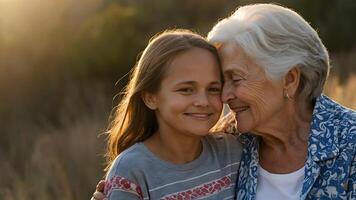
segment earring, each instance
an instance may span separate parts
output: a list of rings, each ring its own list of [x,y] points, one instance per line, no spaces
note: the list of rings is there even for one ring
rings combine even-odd
[[[288,92],[284,92],[284,97],[290,100],[293,99],[289,96]]]

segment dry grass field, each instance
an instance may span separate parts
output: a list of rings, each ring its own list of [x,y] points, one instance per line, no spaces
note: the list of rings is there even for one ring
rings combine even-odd
[[[356,108],[356,75],[351,75],[348,79],[345,84],[340,85],[340,78],[334,77],[329,77],[324,90],[325,94],[326,94],[331,97],[336,101],[346,106],[355,110]]]
[[[98,91],[94,92],[90,90],[90,96],[93,103],[89,106],[83,106],[76,96],[70,98],[69,102],[67,107],[63,108],[63,112],[59,114],[62,120],[56,126],[44,120],[39,124],[29,121],[20,123],[26,123],[19,126],[12,126],[16,127],[7,138],[8,144],[8,152],[0,152],[0,171],[1,175],[0,182],[0,199],[7,200],[27,200],[34,199],[38,200],[57,199],[66,200],[85,199],[89,199],[97,182],[103,175],[104,159],[103,159],[105,136],[98,136],[104,132],[109,114],[108,104],[112,101],[111,97],[106,97]],[[356,79],[356,75],[349,77],[349,80],[341,86],[338,78],[331,76],[325,89],[325,93],[344,105],[356,109],[356,97],[355,93]]]
[[[146,4],[131,8],[103,0],[59,0],[55,1],[27,0],[0,0],[0,200],[89,200],[97,182],[103,177],[105,145],[105,138],[103,134],[108,124],[108,119],[114,102],[111,88],[97,85],[102,82],[110,82],[128,71],[126,67],[133,62],[137,52],[132,47],[138,48],[145,44],[150,32],[175,24],[188,28],[200,26],[202,32],[209,29],[218,16],[226,16],[239,1],[220,0],[204,2],[209,6],[199,5],[198,1],[169,1],[160,0],[150,1],[139,1]],[[356,110],[356,50],[333,55],[331,60],[334,67],[326,84],[324,93],[346,106]],[[331,22],[320,25],[320,30],[330,34],[331,38],[335,37],[335,45],[340,43],[340,36],[336,37],[336,32],[351,34],[346,43],[354,37],[355,29],[340,30],[336,28],[325,29],[334,24],[349,28],[347,21],[335,17],[342,16],[325,11],[320,5],[330,6],[330,11],[341,11],[342,15],[347,14],[344,9],[350,7],[351,14],[355,13],[352,6],[341,7],[344,2],[332,1],[328,3],[319,1],[305,1],[305,8],[311,8],[313,3],[322,16],[310,9],[310,17],[320,18],[321,22],[330,16]],[[72,79],[86,82],[76,87]],[[158,12],[154,5],[160,5],[166,12]],[[198,16],[183,15],[180,13],[191,13]],[[176,9],[182,2],[187,6]],[[168,20],[161,20],[161,13]],[[223,10],[222,6],[226,6],[226,12],[222,14]],[[152,4],[154,9],[145,9]],[[334,7],[332,3],[337,3],[338,7]],[[152,15],[158,19],[151,20]],[[124,1],[124,5],[132,1]],[[94,85],[86,85],[87,81]],[[62,79],[58,74],[64,74]],[[67,73],[73,77],[67,78]],[[350,42],[350,46],[356,46]]]

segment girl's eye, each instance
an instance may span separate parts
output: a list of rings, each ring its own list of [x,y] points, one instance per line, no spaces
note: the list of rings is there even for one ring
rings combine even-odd
[[[177,91],[184,94],[188,94],[193,92],[193,89],[191,88],[180,88],[182,89],[178,89]]]
[[[220,93],[221,92],[221,88],[217,87],[216,87],[209,88],[209,91],[215,93]]]

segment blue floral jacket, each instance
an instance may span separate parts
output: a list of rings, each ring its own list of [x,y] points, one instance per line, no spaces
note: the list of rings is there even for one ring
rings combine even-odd
[[[308,146],[308,156],[305,168],[305,176],[303,184],[302,193],[300,199],[356,199],[356,112],[350,109],[345,108],[323,95],[317,98],[313,113]],[[259,155],[258,156],[259,141],[259,137],[248,134],[242,134],[241,139],[244,144],[239,172],[239,176],[237,184],[237,200],[252,200],[256,198],[257,182],[257,174]]]

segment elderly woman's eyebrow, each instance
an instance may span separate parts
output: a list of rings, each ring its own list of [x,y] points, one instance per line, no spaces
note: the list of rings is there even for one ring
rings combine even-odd
[[[231,69],[227,69],[229,70],[225,70],[224,69],[223,74],[227,76],[227,75],[231,75],[233,72],[233,70]]]
[[[245,70],[238,68],[239,69],[233,68],[225,70],[224,70],[223,74],[225,75],[229,75],[229,76],[233,75],[237,75],[242,76],[247,74],[247,72]]]

